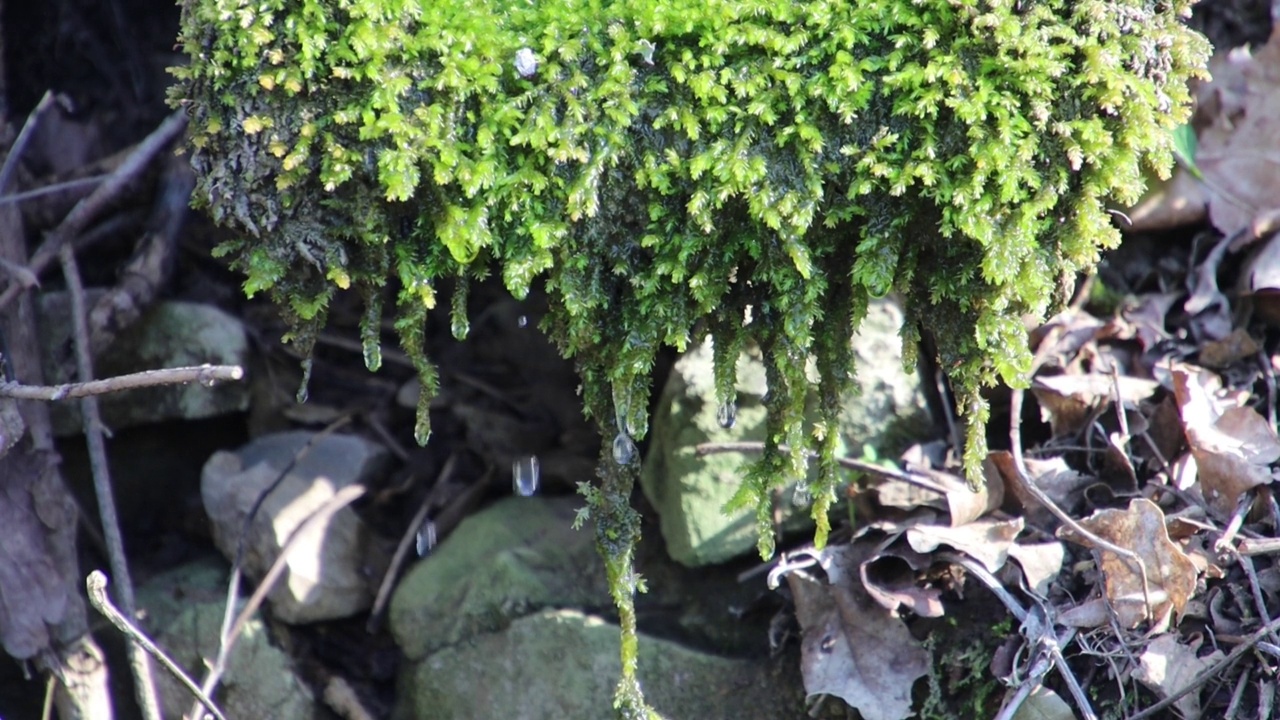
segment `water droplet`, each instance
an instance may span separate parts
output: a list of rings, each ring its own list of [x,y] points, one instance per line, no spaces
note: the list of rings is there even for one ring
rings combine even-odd
[[[460,341],[465,340],[469,332],[469,320],[463,315],[455,313],[451,322],[451,330],[454,338]]]
[[[427,519],[419,530],[416,536],[416,548],[417,552],[420,557],[427,555],[437,544],[437,530],[435,524],[431,519]]]
[[[520,315],[517,320],[517,324],[519,328],[525,328],[528,324],[528,317],[525,315]]]
[[[512,468],[513,491],[518,495],[527,497],[535,494],[538,490],[540,479],[540,470],[538,458],[534,455],[529,455],[513,461]]]
[[[724,403],[720,405],[717,414],[717,419],[718,423],[722,428],[727,429],[733,428],[736,422],[736,418],[737,408],[735,403]]]
[[[537,59],[533,52],[530,48],[525,47],[518,50],[515,57],[515,68],[518,74],[523,78],[528,78],[532,76],[536,73],[538,65]]]
[[[616,463],[620,465],[629,465],[635,461],[638,454],[637,448],[631,437],[625,432],[619,432],[616,436],[613,442],[612,449],[613,457]]]
[[[808,485],[802,481],[796,484],[793,491],[792,500],[792,504],[798,507],[806,507],[812,504],[813,498]]]

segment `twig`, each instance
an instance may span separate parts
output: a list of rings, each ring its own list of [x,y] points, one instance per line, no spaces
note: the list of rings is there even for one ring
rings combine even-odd
[[[1256,610],[1264,625],[1269,625],[1272,620],[1266,606],[1266,602],[1262,594],[1262,588],[1252,560],[1247,556],[1235,554],[1236,559],[1250,581],[1250,587]],[[1280,637],[1273,633],[1268,638],[1275,644],[1280,645]]]
[[[1252,508],[1253,496],[1249,491],[1241,494],[1237,502],[1236,507],[1232,515],[1218,540],[1214,544],[1214,550],[1218,552],[1224,552],[1230,549],[1243,524],[1245,517]]]
[[[840,466],[850,470],[908,483],[944,495],[950,491],[939,485],[930,478],[921,474],[903,471],[852,458],[843,457],[835,459]],[[695,447],[695,454],[700,457],[713,454],[732,453],[754,454],[763,452],[765,443],[756,441],[742,441],[738,442],[715,442],[701,443]],[[790,448],[785,444],[779,444],[778,451],[782,453],[790,453]],[[815,453],[806,450],[807,456],[816,457]]]
[[[74,399],[152,386],[199,383],[208,387],[220,381],[235,381],[244,378],[244,371],[240,366],[211,365],[207,365],[150,370],[104,379],[50,386],[29,386],[14,382],[0,382],[0,396],[18,399],[56,401]]]
[[[187,674],[126,617],[112,605],[106,593],[107,578],[101,571],[95,570],[89,574],[86,580],[87,594],[92,606],[107,619],[128,638],[156,658],[178,681],[182,683],[213,716],[219,720],[227,720],[207,694],[201,691]]]
[[[3,165],[0,169],[0,193],[6,192],[19,160],[36,129],[42,116],[54,102],[54,96],[52,91],[46,91],[25,122],[22,129],[10,148]]]
[[[15,194],[0,196],[0,205],[22,202],[58,192],[70,190],[78,190],[95,188],[109,176],[105,175],[94,175],[87,177],[50,184],[45,186]]]
[[[299,525],[286,540],[274,562],[236,617],[229,631],[223,638],[218,657],[211,665],[202,687],[205,694],[210,694],[219,681],[231,651],[245,626],[260,607],[283,573],[289,553],[299,539],[316,528],[326,525],[332,515],[364,495],[366,489],[363,485],[353,484],[340,489],[320,508]],[[193,716],[198,712],[199,706],[195,704],[189,714]]]
[[[1273,428],[1277,427],[1277,385],[1273,366],[1270,358],[1265,351],[1259,350],[1256,356],[1257,362],[1261,369],[1267,390],[1267,405],[1269,425]]]
[[[30,270],[38,275],[57,256],[62,245],[78,236],[99,213],[117,199],[161,150],[169,145],[185,130],[187,119],[184,111],[179,110],[172,114],[138,145],[130,155],[91,195],[77,203],[60,225],[48,234],[45,241],[37,250],[29,264]],[[0,309],[5,307],[24,289],[17,285],[12,285],[0,294]]]
[[[89,394],[81,400],[82,421],[90,462],[94,487],[111,570],[115,578],[121,606],[130,617],[135,615],[136,603],[113,494],[97,397]],[[72,246],[64,243],[59,253],[65,281],[71,298],[73,335],[78,372],[82,381],[91,382],[94,374],[90,352],[84,291]],[[135,641],[128,643],[130,663],[135,682],[135,692],[143,717],[149,720],[160,720],[161,713],[152,669],[143,648]]]
[[[411,520],[397,547],[381,582],[366,624],[367,631],[371,633],[376,631],[380,621],[381,611],[389,596],[391,588],[410,547],[414,542],[415,536],[426,520],[437,501],[436,489],[449,482],[456,466],[456,454],[450,454],[438,476],[432,489],[424,498],[418,510]]]
[[[1247,667],[1240,675],[1238,679],[1230,701],[1223,716],[1224,720],[1234,720],[1242,702],[1245,689],[1252,671]]]

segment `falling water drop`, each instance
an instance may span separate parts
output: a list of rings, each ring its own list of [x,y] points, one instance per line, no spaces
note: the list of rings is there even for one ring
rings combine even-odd
[[[810,490],[808,486],[805,482],[801,481],[795,485],[792,496],[792,504],[798,507],[806,507],[812,504],[813,498]]]
[[[470,327],[468,318],[463,314],[455,313],[451,320],[451,331],[454,338],[460,341],[465,340],[469,332]]]
[[[538,490],[540,479],[540,470],[538,457],[534,455],[527,455],[512,462],[512,470],[513,491],[518,495],[527,497],[535,494]]]
[[[614,439],[612,447],[613,458],[618,465],[629,465],[635,461],[638,451],[635,444],[630,435],[625,432],[619,432]]]
[[[735,403],[728,402],[720,405],[717,414],[717,419],[718,423],[722,428],[727,429],[733,428],[736,422],[736,418],[737,408]]]
[[[525,328],[528,324],[528,317],[525,315],[520,315],[517,320],[517,324],[519,328]]]
[[[416,536],[416,548],[417,552],[420,557],[427,555],[433,549],[437,543],[437,530],[435,524],[431,519],[427,519],[419,530]]]

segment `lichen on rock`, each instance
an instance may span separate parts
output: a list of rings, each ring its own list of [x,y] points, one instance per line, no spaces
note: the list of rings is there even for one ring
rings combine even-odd
[[[772,552],[767,509],[771,488],[803,473],[806,454],[778,452],[780,444],[817,452],[814,517],[824,517],[836,488],[834,425],[853,371],[848,341],[871,299],[895,290],[906,299],[903,341],[911,349],[922,328],[932,333],[970,428],[964,459],[974,471],[984,454],[982,386],[1023,382],[1030,362],[1021,318],[1045,316],[1065,284],[1119,238],[1103,202],[1136,200],[1144,167],[1163,174],[1171,163],[1170,129],[1187,116],[1187,80],[1203,65],[1207,44],[1179,22],[1190,0],[673,0],[545,0],[184,0],[183,43],[192,63],[178,70],[174,98],[188,106],[199,202],[241,234],[221,249],[247,276],[246,291],[268,290],[287,312],[299,348],[307,352],[336,290],[351,288],[366,298],[366,361],[373,368],[382,289],[395,278],[397,328],[424,381],[418,435],[424,441],[433,372],[423,350],[423,324],[441,279],[471,279],[495,267],[517,297],[543,276],[551,299],[545,329],[581,369],[586,411],[613,434],[642,437],[653,358],[663,344],[683,349],[713,334],[721,403],[733,403],[733,358],[750,338],[768,359],[767,451],[745,479],[735,504],[758,509],[762,552]],[[633,585],[625,545],[634,537],[634,515],[623,507],[635,477],[631,469],[602,468],[603,485],[589,493],[611,577]],[[817,358],[820,423],[805,427],[806,357]]]

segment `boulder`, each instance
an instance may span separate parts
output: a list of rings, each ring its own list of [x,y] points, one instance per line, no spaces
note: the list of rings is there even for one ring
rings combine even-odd
[[[751,457],[732,453],[697,456],[695,446],[709,442],[763,441],[765,436],[765,370],[758,349],[745,349],[738,358],[736,420],[730,428],[722,427],[720,405],[715,394],[711,339],[676,360],[651,422],[651,441],[640,479],[644,492],[659,513],[661,530],[672,558],[691,567],[722,562],[754,550],[757,541],[755,517],[749,509],[727,515],[722,509],[736,492]],[[926,404],[916,373],[905,372],[898,333],[903,318],[901,310],[889,300],[873,302],[853,343],[859,391],[844,398],[839,430],[845,452],[860,456],[865,445],[881,453],[898,450],[912,434],[928,426]],[[788,488],[782,494],[786,530],[806,530],[812,527],[806,499]]]
[[[294,624],[346,617],[369,608],[386,564],[385,553],[363,520],[348,505],[334,513],[328,522],[311,528],[298,538],[286,559],[286,570],[269,597],[276,618]],[[319,438],[262,503],[249,530],[243,565],[246,575],[256,580],[263,577],[295,530],[343,488],[354,483],[367,484],[388,468],[389,456],[383,447],[353,435],[331,435]],[[260,437],[234,452],[218,451],[206,463],[202,473],[201,496],[211,522],[215,544],[228,559],[234,559],[245,519],[260,493],[273,483],[313,433],[290,432]]]

